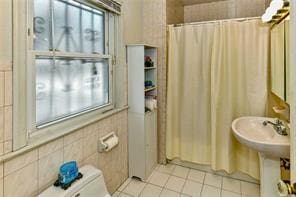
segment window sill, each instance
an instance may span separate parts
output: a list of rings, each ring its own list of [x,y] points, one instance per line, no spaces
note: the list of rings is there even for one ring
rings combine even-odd
[[[71,128],[71,130],[66,130],[59,132],[50,133],[40,136],[33,137],[31,138],[26,146],[18,150],[16,150],[10,153],[0,156],[0,163],[10,160],[13,158],[32,150],[52,141],[53,141],[66,135],[76,130],[93,123],[106,118],[113,115],[128,109],[128,106],[124,106],[126,107],[116,108],[100,115],[88,121],[83,124],[80,124]]]

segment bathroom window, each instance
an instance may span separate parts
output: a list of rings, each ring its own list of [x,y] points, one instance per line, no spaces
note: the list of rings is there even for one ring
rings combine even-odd
[[[34,64],[35,76],[35,119],[34,117],[36,128],[41,127],[94,110],[106,107],[112,105],[112,63],[107,44],[108,38],[113,39],[108,30],[107,32],[109,19],[107,12],[86,4],[72,0],[33,0],[33,35],[32,59],[31,64]]]
[[[120,111],[126,109],[126,100],[122,96],[127,84],[120,83],[126,79],[125,71],[126,67],[122,62],[122,55],[121,4],[114,0],[32,0],[24,1],[14,1],[13,12],[13,98],[13,150],[17,150],[28,145],[33,145],[45,143],[51,140],[65,135]]]

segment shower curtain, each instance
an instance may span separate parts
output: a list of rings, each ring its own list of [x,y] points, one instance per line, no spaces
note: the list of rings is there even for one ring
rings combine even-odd
[[[184,161],[211,165],[213,170],[224,170],[230,173],[237,171],[241,171],[259,179],[259,164],[257,152],[242,145],[232,136],[231,124],[234,119],[241,116],[265,116],[267,100],[267,78],[269,29],[258,20],[242,21],[227,21],[196,25],[186,25],[179,27],[169,26],[168,78],[167,107],[167,133],[166,154],[168,159],[178,158]]]

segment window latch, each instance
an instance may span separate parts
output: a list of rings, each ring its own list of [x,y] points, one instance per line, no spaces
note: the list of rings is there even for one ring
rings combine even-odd
[[[115,65],[116,65],[116,56],[113,56],[112,60],[112,64]]]

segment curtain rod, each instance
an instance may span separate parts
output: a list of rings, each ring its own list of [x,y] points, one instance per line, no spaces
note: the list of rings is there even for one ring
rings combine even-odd
[[[215,23],[219,22],[234,21],[246,21],[250,20],[261,19],[261,17],[247,17],[245,18],[240,18],[224,19],[220,20],[204,21],[196,22],[184,23],[176,24],[172,24],[172,26],[176,27],[188,25],[199,25],[204,24]],[[171,26],[170,24],[169,26]]]

